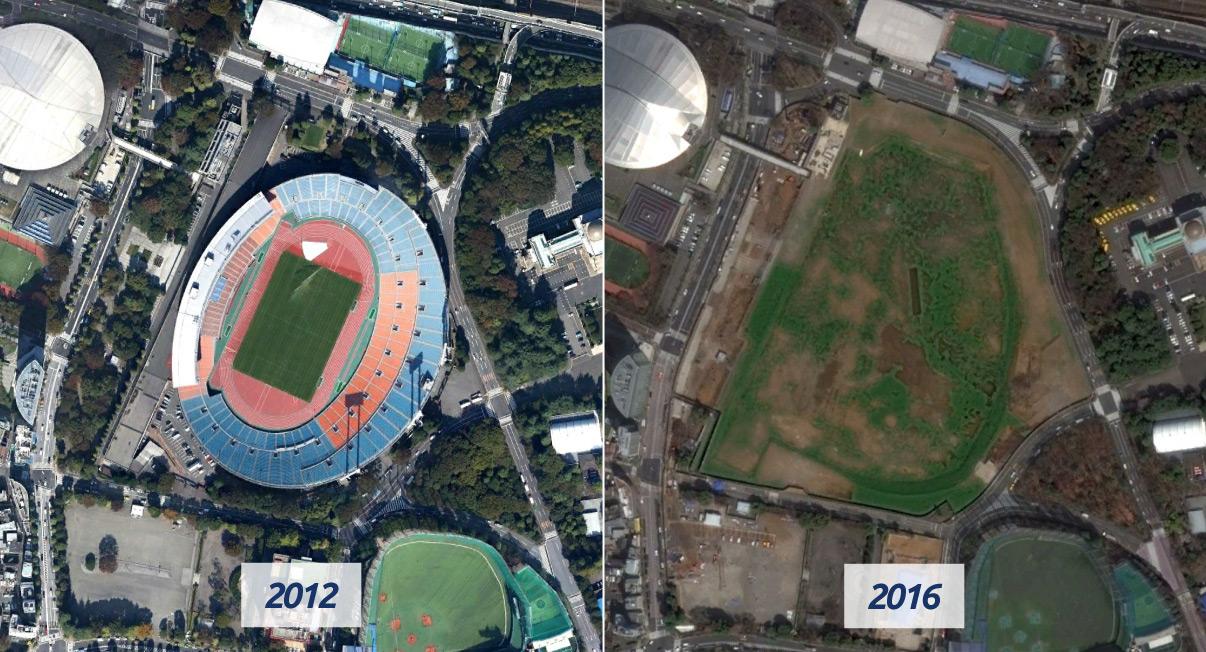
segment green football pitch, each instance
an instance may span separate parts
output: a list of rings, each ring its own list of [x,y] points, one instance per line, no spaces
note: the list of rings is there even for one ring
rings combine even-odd
[[[963,56],[1025,78],[1031,77],[1042,65],[1050,40],[1050,36],[1035,30],[1012,24],[1002,28],[960,15],[956,20],[947,44],[947,49]]]
[[[25,284],[38,270],[42,268],[42,264],[35,254],[8,242],[0,241],[0,282],[15,290]]]
[[[405,77],[415,81],[424,81],[429,67],[443,47],[443,38],[398,23],[374,22],[353,18],[349,22],[338,48],[339,52],[350,58],[363,61],[372,67],[394,75]]]
[[[278,261],[234,360],[234,369],[308,402],[312,398],[338,335],[360,290],[359,283],[286,251]]]
[[[608,263],[605,269],[605,278],[625,288],[636,288],[640,286],[648,279],[650,271],[648,262],[644,254],[631,246],[609,237],[605,241],[605,257]]]
[[[377,650],[384,652],[399,650],[424,650],[431,646],[439,652],[474,649],[487,650],[505,649],[511,620],[501,558],[484,544],[466,539],[433,535],[412,535],[397,541],[384,552],[371,585],[368,620],[375,628]]]

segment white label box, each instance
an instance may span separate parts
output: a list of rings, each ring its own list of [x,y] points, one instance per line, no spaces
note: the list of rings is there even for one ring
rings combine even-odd
[[[240,589],[241,593],[241,625],[246,627],[295,628],[309,629],[333,627],[360,627],[362,623],[361,601],[362,597],[361,564],[347,563],[323,563],[294,561],[287,563],[245,563],[241,565]]]
[[[965,594],[965,573],[963,564],[845,564],[844,569],[844,626],[848,629],[960,629],[964,628]]]

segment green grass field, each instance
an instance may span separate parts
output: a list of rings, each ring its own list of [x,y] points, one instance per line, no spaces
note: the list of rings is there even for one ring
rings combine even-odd
[[[607,262],[605,269],[606,279],[626,288],[636,288],[640,286],[649,278],[649,262],[641,252],[630,246],[609,237],[605,241],[605,258]]]
[[[440,652],[476,649],[489,650],[504,649],[510,633],[511,618],[505,578],[508,572],[500,556],[484,543],[462,537],[439,535],[411,535],[397,541],[384,551],[375,577],[371,578],[371,592],[366,598],[369,603],[369,624],[375,626],[377,651],[414,650],[422,651],[430,645]],[[424,616],[430,617],[430,624],[424,625]]]
[[[1030,78],[1042,65],[1050,40],[1050,36],[1032,29],[1012,24],[1002,29],[969,17],[959,16],[956,20],[946,47],[953,52],[1024,78]]]
[[[286,251],[278,261],[234,360],[234,369],[308,402],[313,395],[337,337],[360,290],[358,283]]]
[[[444,43],[441,37],[399,23],[379,22],[352,16],[338,48],[339,52],[350,58],[363,61],[372,67],[393,75],[405,77],[415,81],[423,81],[429,69],[443,50]]]
[[[322,125],[315,123],[308,123],[303,128],[300,140],[300,147],[311,152],[322,152],[326,147],[326,143],[327,129]]]
[[[1165,604],[1156,591],[1142,574],[1129,563],[1124,563],[1115,567],[1113,571],[1114,582],[1122,592],[1129,617],[1127,621],[1130,625],[1132,637],[1148,636],[1164,630],[1174,624],[1174,620]]]
[[[36,255],[9,242],[0,241],[0,283],[14,289],[19,288],[32,278],[36,272],[42,268],[42,264]]]
[[[533,640],[540,640],[557,635],[571,628],[572,624],[568,614],[554,590],[532,568],[524,566],[516,575],[516,579],[527,601],[529,611],[527,621],[531,630],[530,635]]]
[[[799,486],[807,490],[817,464],[837,474],[849,485],[849,494],[832,494],[858,502],[921,515],[946,502],[958,511],[972,501],[984,486],[971,474],[1007,421],[1009,375],[1021,325],[1017,294],[999,233],[994,189],[986,177],[967,167],[934,156],[903,137],[890,136],[861,157],[846,157],[837,171],[834,188],[821,207],[813,244],[797,261],[774,263],[746,323],[746,343],[720,403],[721,414],[698,469],[707,474],[776,487]]]
[[[1016,535],[987,544],[980,554],[975,567],[979,572],[969,577],[968,591],[973,593],[974,613],[967,613],[968,623],[977,623],[976,641],[986,641],[988,649],[997,652],[1020,652],[1032,650],[1086,650],[1098,644],[1114,642],[1118,634],[1119,618],[1110,588],[1083,545],[1073,540],[1049,540]]]

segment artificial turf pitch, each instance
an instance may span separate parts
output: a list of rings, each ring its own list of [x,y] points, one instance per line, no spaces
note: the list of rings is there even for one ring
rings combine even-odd
[[[0,241],[0,282],[15,290],[25,284],[43,265],[35,254],[8,242]]]
[[[353,18],[349,22],[344,35],[338,47],[338,51],[350,58],[363,61],[371,67],[416,81],[423,81],[428,68],[443,47],[443,41],[440,37],[399,24],[392,24],[392,28],[376,22]]]
[[[375,625],[377,652],[394,652],[398,650],[424,651],[432,647],[438,652],[475,649],[502,649],[509,634],[508,598],[501,572],[482,550],[457,541],[407,538],[400,541],[386,551],[371,586],[370,622]]]
[[[233,362],[234,369],[307,402],[312,398],[339,333],[360,290],[359,283],[289,252],[284,252],[279,259]]]
[[[609,262],[606,271],[607,279],[627,288],[636,288],[642,285],[648,278],[650,272],[649,263],[644,254],[631,246],[609,237],[605,241],[605,257]]]

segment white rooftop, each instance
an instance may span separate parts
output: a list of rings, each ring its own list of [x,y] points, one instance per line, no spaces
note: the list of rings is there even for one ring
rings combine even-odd
[[[553,447],[559,455],[569,455],[592,451],[602,447],[602,433],[597,413],[591,412],[556,417],[550,421],[550,435]]]
[[[923,10],[896,0],[867,0],[856,31],[856,40],[877,49],[881,54],[889,58],[924,66],[930,63],[940,47],[946,23],[939,17]]]
[[[1206,448],[1206,424],[1201,415],[1163,419],[1156,422],[1153,427],[1153,443],[1155,450],[1159,453],[1173,453]]]
[[[607,134],[604,156],[606,163],[632,169],[647,169],[666,164],[680,155],[691,145],[690,139],[705,121],[708,101],[707,87],[701,68],[692,54],[682,42],[663,30],[644,24],[627,24],[607,29],[605,36],[605,130]]]
[[[281,0],[264,0],[255,17],[249,39],[251,44],[280,58],[286,63],[313,73],[322,73],[330,56],[337,46],[342,32],[343,24],[319,13]]]
[[[62,29],[47,24],[27,23],[0,29],[0,165],[21,170],[44,170],[63,164],[81,152],[101,122],[104,109],[104,86],[98,67],[92,55],[80,41]]]

